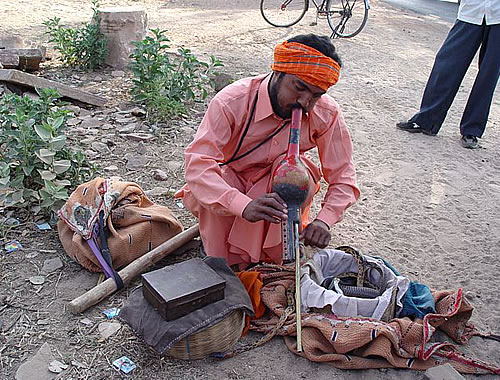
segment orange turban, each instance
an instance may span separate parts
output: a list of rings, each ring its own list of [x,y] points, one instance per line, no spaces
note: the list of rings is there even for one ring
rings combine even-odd
[[[326,56],[317,50],[301,43],[285,41],[275,47],[274,54],[274,61],[270,68],[273,70],[295,75],[308,84],[319,87],[325,91],[331,86],[337,83],[340,73],[340,66],[336,61],[331,58]]]

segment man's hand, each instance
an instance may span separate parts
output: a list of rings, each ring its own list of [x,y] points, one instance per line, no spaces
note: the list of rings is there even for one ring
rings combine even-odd
[[[305,245],[314,246],[321,248],[325,248],[329,243],[331,238],[331,234],[329,230],[328,225],[320,220],[316,219],[308,225],[302,232],[299,238],[303,240]]]
[[[277,193],[269,193],[251,201],[246,207],[242,213],[242,217],[252,223],[263,220],[273,223],[279,223],[283,220],[287,219],[287,205]]]

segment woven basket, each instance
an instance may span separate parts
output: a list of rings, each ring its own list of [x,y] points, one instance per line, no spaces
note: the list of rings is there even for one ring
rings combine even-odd
[[[245,314],[243,310],[239,309],[234,311],[218,323],[199,332],[193,334],[185,338],[174,344],[166,354],[176,359],[189,360],[200,359],[208,357],[212,353],[229,351],[240,338],[245,326]]]

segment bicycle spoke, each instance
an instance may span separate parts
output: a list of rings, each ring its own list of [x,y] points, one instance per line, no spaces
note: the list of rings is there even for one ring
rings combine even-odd
[[[261,0],[260,7],[261,13],[266,22],[274,26],[285,27],[293,25],[300,21],[304,15],[307,9],[307,0]]]

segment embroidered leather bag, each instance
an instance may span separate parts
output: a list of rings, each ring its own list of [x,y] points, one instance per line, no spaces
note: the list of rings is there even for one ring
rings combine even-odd
[[[102,272],[103,268],[90,245],[102,252],[103,245],[100,240],[99,217],[103,218],[107,237],[107,243],[111,257],[112,267],[116,269],[123,267],[177,234],[183,230],[181,223],[177,220],[168,207],[155,204],[148,198],[137,184],[113,179],[98,178],[77,187],[63,207],[59,211],[58,231],[60,240],[66,252],[74,259],[87,269],[94,272]]]

